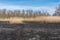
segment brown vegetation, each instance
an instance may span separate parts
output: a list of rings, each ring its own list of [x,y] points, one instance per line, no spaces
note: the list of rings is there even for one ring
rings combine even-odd
[[[9,21],[11,23],[23,23],[25,21],[30,22],[28,21],[32,22],[36,22],[49,23],[60,23],[60,16],[41,16],[37,17],[33,18],[34,17],[28,18],[21,18],[15,17],[2,19],[1,17],[0,21]]]

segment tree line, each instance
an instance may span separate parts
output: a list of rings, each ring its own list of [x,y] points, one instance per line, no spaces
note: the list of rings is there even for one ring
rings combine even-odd
[[[30,10],[23,10],[25,9],[21,10],[12,10],[0,9],[0,17],[30,17],[43,16],[49,16],[51,15],[47,12],[36,11]]]
[[[25,9],[21,10],[12,10],[0,9],[0,17],[30,17],[43,16],[51,16],[48,12],[41,12],[40,10],[36,11],[32,10],[28,9],[30,10],[23,10]],[[52,16],[53,16],[60,16],[60,4],[56,9],[55,14],[54,12]]]

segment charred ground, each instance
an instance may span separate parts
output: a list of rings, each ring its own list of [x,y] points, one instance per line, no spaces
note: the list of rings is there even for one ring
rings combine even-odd
[[[31,22],[26,22],[26,21],[22,24],[9,24],[9,22],[8,21],[2,22],[4,21],[0,21],[0,40],[60,40],[60,23],[45,23]]]

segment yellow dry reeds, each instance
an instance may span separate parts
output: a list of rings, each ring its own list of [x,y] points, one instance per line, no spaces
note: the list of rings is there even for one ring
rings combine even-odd
[[[23,23],[23,21],[33,21],[37,22],[41,22],[45,23],[43,22],[52,23],[60,23],[60,16],[38,16],[40,17],[30,18],[23,18],[19,17],[21,18],[15,17],[11,18],[13,17],[9,18],[4,18],[6,19],[0,18],[0,21],[9,21],[11,23]]]

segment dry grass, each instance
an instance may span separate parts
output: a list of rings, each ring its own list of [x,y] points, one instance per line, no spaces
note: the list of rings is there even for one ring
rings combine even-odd
[[[1,17],[0,21],[9,21],[11,23],[23,23],[23,21],[30,21],[41,22],[45,22],[49,23],[47,22],[52,23],[60,23],[60,16],[39,16],[41,17],[29,18],[17,18],[19,17],[10,18],[6,19],[8,18],[2,19]]]

